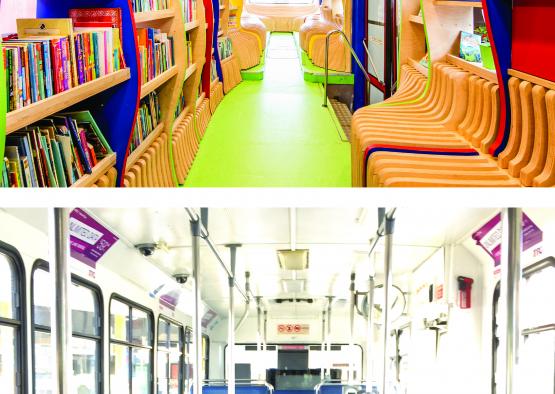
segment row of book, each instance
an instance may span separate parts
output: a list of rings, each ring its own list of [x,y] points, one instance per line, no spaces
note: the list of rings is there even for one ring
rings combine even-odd
[[[183,4],[184,20],[187,23],[192,22],[196,20],[197,10],[197,0],[183,0]]]
[[[218,77],[216,65],[215,59],[213,58],[212,57],[211,64],[211,69],[210,67],[211,73],[211,81],[213,81],[217,79]]]
[[[125,67],[125,62],[122,49],[120,30],[116,22],[110,21],[91,27],[83,10],[70,10],[72,18],[58,19],[17,19],[17,34],[8,35],[3,39],[2,52],[6,77],[7,111],[13,111],[104,76]]]
[[[166,71],[174,65],[174,48],[173,37],[168,37],[167,33],[163,33],[160,29],[150,28],[142,28],[137,30],[142,83],[149,81]]]
[[[1,187],[69,187],[86,174],[91,174],[94,166],[112,152],[110,147],[89,111],[76,112],[61,114],[47,118],[16,132],[9,134],[6,139],[5,156],[2,163],[0,183]]]
[[[130,147],[130,153],[136,149],[160,123],[161,119],[161,112],[158,94],[155,90],[140,101],[140,105],[138,111],[137,118]]]
[[[171,0],[131,0],[132,8],[134,12],[145,12],[161,10],[168,9],[171,7]]]
[[[218,51],[220,58],[220,60],[224,60],[232,55],[232,46],[231,39],[228,37],[222,37],[218,38]]]
[[[179,117],[179,116],[183,111],[186,107],[187,105],[185,97],[185,82],[179,96],[179,97],[175,112],[175,118]]]

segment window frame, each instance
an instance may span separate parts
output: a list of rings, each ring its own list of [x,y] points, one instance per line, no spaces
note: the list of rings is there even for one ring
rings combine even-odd
[[[178,388],[178,393],[184,393],[185,383],[184,381],[185,377],[185,344],[186,346],[185,337],[185,328],[183,324],[163,314],[159,314],[156,329],[156,356],[158,356],[158,352],[162,352],[168,355],[172,352],[168,350],[159,350],[159,344],[160,324],[162,320],[167,324],[171,324],[179,328],[179,333],[180,341],[179,345],[180,353],[179,365]],[[156,381],[156,391],[158,388],[158,376],[157,372],[155,377]],[[168,383],[167,391],[169,392],[169,378]]]
[[[108,325],[109,329],[108,340],[108,344],[109,348],[108,353],[109,360],[111,356],[111,345],[113,344],[125,346],[130,350],[137,348],[150,350],[150,355],[149,359],[150,363],[149,384],[150,394],[154,394],[156,389],[155,374],[155,343],[156,345],[155,337],[156,331],[154,325],[154,314],[152,310],[117,293],[112,293],[108,307],[108,312],[109,320]],[[128,317],[132,317],[131,310],[134,308],[146,313],[150,321],[150,325],[151,329],[149,333],[149,338],[150,346],[145,346],[134,344],[133,343],[116,339],[112,339],[111,334],[112,317],[111,310],[112,302],[114,300],[127,305],[129,309],[129,313]],[[132,387],[132,377],[133,371],[132,367],[133,363],[131,357],[129,357],[128,372],[129,392],[133,394]],[[111,373],[109,373],[108,380],[108,393],[111,393]],[[131,331],[131,323],[126,331],[130,338],[132,338]]]
[[[16,248],[6,243],[0,241],[0,254],[4,255],[11,261],[16,277],[18,309],[18,314],[17,319],[0,318],[0,325],[15,328],[16,336],[16,357],[15,361],[16,375],[16,384],[19,383],[19,389],[16,393],[29,394],[27,356],[28,356],[27,327],[27,312],[26,293],[27,289],[26,284],[26,274],[25,267],[22,256]]]
[[[102,290],[98,285],[75,274],[71,274],[71,281],[70,285],[76,284],[85,287],[93,292],[96,297],[97,301],[99,325],[99,336],[95,336],[83,334],[75,334],[72,326],[71,336],[81,339],[93,340],[97,341],[98,345],[97,366],[98,370],[97,375],[97,389],[99,393],[104,393],[104,341],[105,337],[104,330],[104,303]],[[30,326],[31,332],[31,356],[32,378],[32,393],[36,393],[36,388],[35,369],[36,365],[35,346],[35,333],[37,330],[51,334],[53,328],[35,324],[34,301],[34,274],[36,270],[41,269],[50,273],[50,263],[41,259],[37,259],[33,265],[31,272],[30,283],[30,300],[31,322]]]

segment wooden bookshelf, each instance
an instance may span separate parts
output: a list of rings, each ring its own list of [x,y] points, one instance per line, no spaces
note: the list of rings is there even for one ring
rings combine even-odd
[[[490,70],[485,68],[479,63],[473,63],[465,60],[453,55],[449,54],[447,56],[447,60],[451,63],[459,67],[477,75],[481,77],[494,83],[498,83],[497,75],[495,70]]]
[[[150,23],[156,21],[172,18],[175,16],[175,11],[172,7],[172,9],[161,10],[144,12],[134,13],[135,23],[138,25],[142,25]]]
[[[202,102],[205,98],[206,96],[204,92],[197,98],[195,105],[197,107],[199,107]]]
[[[164,130],[164,123],[160,123],[143,141],[133,152],[131,152],[127,158],[126,165],[126,171],[128,171],[147,150],[150,146],[160,135]]]
[[[520,71],[513,69],[508,69],[508,75],[524,80],[528,81],[534,84],[539,85],[551,90],[555,90],[555,82],[551,81]]]
[[[175,119],[172,128],[172,130],[180,124],[191,111],[191,107],[187,105]]]
[[[417,24],[423,25],[424,23],[423,17],[418,15],[410,15],[409,18],[410,21]]]
[[[428,76],[428,68],[421,65],[418,61],[411,58],[408,59],[409,64],[415,68],[415,69],[421,73],[426,76]]]
[[[102,92],[130,79],[130,69],[123,69],[99,78],[32,104],[17,110],[7,113],[6,120],[6,132],[8,134],[56,113]]]
[[[185,23],[184,31],[185,30],[187,32],[196,28],[199,26],[199,21],[197,20],[198,21],[189,22]]]
[[[460,1],[440,0],[435,0],[433,4],[443,6],[464,7],[474,7],[481,8],[483,4],[479,1]]]
[[[169,69],[156,77],[152,80],[147,82],[141,86],[141,91],[140,98],[143,98],[158,88],[163,85],[178,74],[178,66],[174,65]]]
[[[71,187],[91,187],[104,175],[108,172],[108,170],[116,165],[116,152],[108,155],[94,166],[91,174],[87,174],[82,177],[74,183]]]

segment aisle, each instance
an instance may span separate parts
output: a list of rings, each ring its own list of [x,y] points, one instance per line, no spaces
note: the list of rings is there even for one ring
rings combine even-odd
[[[291,33],[275,33],[271,35],[263,81],[243,81],[227,95],[217,109],[209,125],[185,186],[202,187],[303,187],[319,186],[336,187],[350,187],[350,143],[341,141],[342,137],[331,114],[322,105],[323,89],[320,85],[304,82],[293,37]]]

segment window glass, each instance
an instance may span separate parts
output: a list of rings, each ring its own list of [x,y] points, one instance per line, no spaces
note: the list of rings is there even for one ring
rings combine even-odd
[[[128,332],[127,328],[129,320],[129,306],[121,302],[116,300],[112,300],[110,310],[110,332],[111,338],[123,341],[128,341]]]
[[[170,351],[174,352],[181,353],[181,334],[180,336],[181,328],[178,326],[170,323],[169,328],[169,345]]]
[[[181,354],[173,352],[169,354],[169,394],[178,394],[179,392],[180,365],[181,359]]]
[[[73,333],[84,335],[99,336],[98,301],[95,292],[91,289],[76,283],[73,283],[70,289],[70,304],[72,311],[72,325]]]
[[[17,318],[16,311],[15,297],[16,291],[16,277],[13,265],[9,259],[4,255],[0,253],[0,317],[3,318],[13,319]]]
[[[126,345],[111,344],[110,349],[110,392],[113,393],[124,394],[130,392],[129,375],[129,349]]]
[[[53,370],[51,361],[54,355],[51,345],[51,332],[35,331],[34,336],[34,381],[35,393],[40,394],[53,394]]]
[[[0,324],[0,386],[2,392],[11,393],[16,393],[16,383],[15,379],[16,371],[16,364],[17,360],[16,355],[16,348],[14,345],[17,340],[15,327],[4,326]]]
[[[51,309],[53,292],[53,288],[49,272],[41,268],[37,268],[33,274],[33,302],[34,324],[39,326],[50,327],[51,323]]]
[[[98,391],[97,371],[99,346],[98,341],[73,337],[72,339],[73,369],[72,386],[73,388],[72,392],[80,394],[96,394]]]
[[[158,394],[167,394],[169,387],[169,375],[168,377],[169,369],[169,355],[165,352],[159,351],[158,353],[157,376]]]
[[[161,350],[168,350],[168,324],[165,320],[161,319],[159,320],[158,337],[158,349]]]
[[[148,314],[144,311],[137,309],[133,308],[132,311],[132,343],[137,344],[143,346],[149,346],[150,342],[150,336],[149,334],[151,330],[150,323],[150,319]]]
[[[151,351],[147,349],[133,348],[132,351],[132,394],[146,394],[150,393],[150,385],[149,381],[150,371],[150,357]]]

